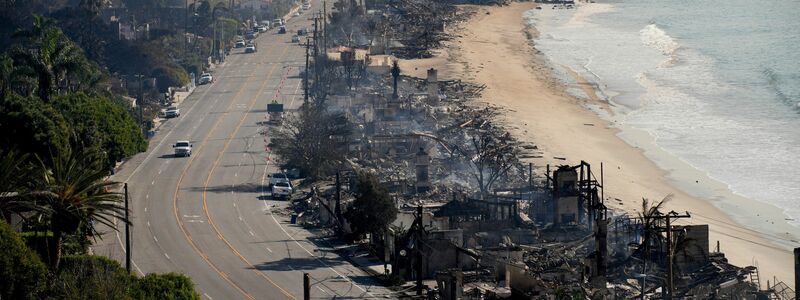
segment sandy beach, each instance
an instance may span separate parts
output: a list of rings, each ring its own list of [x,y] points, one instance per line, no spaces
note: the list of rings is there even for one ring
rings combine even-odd
[[[594,106],[607,113],[613,111],[609,104],[595,94],[592,86],[575,73],[577,86],[589,96],[590,100],[579,100],[565,92],[565,86],[552,79],[550,67],[539,59],[529,37],[537,35],[536,29],[527,26],[522,13],[535,7],[535,3],[515,3],[509,6],[499,7],[477,6],[478,12],[467,24],[462,24],[454,39],[435,58],[401,62],[403,73],[424,78],[426,69],[433,67],[439,69],[439,79],[459,79],[487,85],[481,101],[503,108],[507,128],[518,138],[538,145],[543,157],[532,161],[542,175],[545,165],[577,164],[582,160],[589,162],[597,171],[602,161],[604,168],[606,206],[633,214],[641,209],[642,197],[658,201],[670,194],[674,197],[665,205],[667,210],[688,211],[694,217],[678,224],[710,224],[710,249],[720,242],[722,251],[731,262],[741,266],[758,265],[764,289],[766,280],[772,281],[773,276],[787,283],[792,283],[792,253],[788,246],[775,244],[775,240],[790,240],[797,229],[786,223],[783,216],[777,208],[734,195],[722,184],[711,179],[676,159],[669,159],[648,139],[647,134],[621,128],[612,114],[609,118],[602,118],[586,106]],[[697,186],[686,185],[689,177]],[[731,215],[744,216],[734,220]],[[553,157],[567,158],[562,160]]]

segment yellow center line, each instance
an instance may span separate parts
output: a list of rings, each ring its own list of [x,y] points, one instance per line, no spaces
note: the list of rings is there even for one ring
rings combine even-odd
[[[258,271],[255,266],[246,259],[223,235],[213,220],[207,207],[206,195],[208,186],[213,173],[218,165],[221,158],[233,139],[240,129],[244,122],[247,116],[247,112],[245,112],[236,127],[233,133],[228,137],[224,147],[219,153],[213,164],[211,169],[208,174],[204,184],[202,195],[203,204],[203,208],[209,223],[222,240],[237,257],[252,268],[249,268],[257,274],[276,287],[286,296],[292,299],[297,299],[285,289],[276,283],[263,272]],[[248,110],[251,111],[257,100],[262,93],[266,85],[267,79],[262,84],[257,94],[251,100]],[[277,63],[272,68],[267,77],[268,79],[274,73]],[[288,47],[285,46],[279,58],[282,58],[285,54]]]
[[[247,298],[254,300],[256,299],[248,293],[238,285],[228,278],[226,274],[222,272],[196,244],[186,229],[184,224],[180,218],[177,206],[178,193],[182,182],[187,172],[197,155],[191,156],[180,176],[173,195],[173,210],[176,221],[177,222],[182,233],[194,251],[223,279],[235,288]],[[228,105],[224,114],[218,118],[203,140],[195,153],[196,154],[202,150],[212,133],[214,132],[221,121],[236,101],[240,94],[254,76],[253,75],[258,68],[254,68],[250,73],[247,79],[238,90],[231,101]],[[200,105],[198,103],[194,105]]]

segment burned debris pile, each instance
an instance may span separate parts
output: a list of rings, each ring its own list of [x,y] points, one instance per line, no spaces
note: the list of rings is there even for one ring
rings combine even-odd
[[[438,299],[571,298],[576,299],[681,298],[686,299],[778,299],[789,291],[784,283],[774,284],[763,289],[756,267],[737,267],[727,262],[723,253],[709,248],[709,225],[685,225],[690,214],[663,210],[664,201],[653,203],[645,200],[640,214],[633,216],[610,210],[605,206],[603,167],[586,163],[536,168],[525,160],[541,156],[537,146],[515,139],[500,121],[502,110],[477,101],[486,87],[459,80],[440,80],[436,69],[428,69],[426,79],[404,75],[397,62],[399,58],[425,57],[447,37],[443,29],[473,13],[456,9],[452,1],[401,0],[397,1],[368,1],[365,7],[357,1],[338,1],[327,15],[318,17],[316,29],[308,43],[309,58],[304,76],[305,103],[284,125],[269,129],[282,139],[274,140],[270,147],[283,154],[277,160],[287,169],[298,168],[307,178],[307,194],[294,198],[292,210],[297,222],[323,229],[360,243],[384,262],[374,273],[399,287],[398,297],[434,297]],[[348,213],[363,194],[364,175],[381,183],[380,199],[392,202],[395,210],[388,226],[365,228],[361,221],[354,232],[353,218],[374,218],[369,210],[360,210],[361,217]]]

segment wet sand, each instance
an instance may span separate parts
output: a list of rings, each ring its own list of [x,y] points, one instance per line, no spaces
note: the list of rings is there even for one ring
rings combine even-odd
[[[570,70],[564,70],[574,76],[578,85],[590,98],[580,100],[566,93],[566,87],[552,78],[550,66],[542,62],[529,38],[539,33],[527,25],[521,14],[537,5],[529,2],[500,7],[477,7],[478,13],[456,33],[457,37],[453,40],[432,59],[404,61],[400,64],[403,73],[424,78],[426,69],[433,67],[439,69],[439,79],[459,79],[487,85],[481,101],[504,108],[504,121],[509,129],[517,138],[537,144],[544,157],[532,160],[541,176],[545,165],[577,164],[582,160],[592,164],[595,175],[599,176],[600,163],[604,164],[605,203],[610,208],[634,214],[642,209],[642,197],[656,202],[671,194],[674,198],[665,204],[666,211],[689,212],[693,218],[675,224],[710,224],[710,249],[714,249],[718,240],[721,244],[721,250],[731,262],[739,266],[758,265],[764,288],[766,280],[775,276],[791,285],[793,278],[793,257],[790,248],[773,243],[777,238],[792,240],[792,236],[778,234],[798,230],[782,220],[783,216],[777,208],[734,195],[723,185],[664,153],[652,143],[647,133],[626,129],[621,131],[611,105],[596,95],[591,84]],[[722,210],[729,212],[747,211],[751,217],[741,214],[736,221]],[[597,112],[611,116],[601,118]],[[696,186],[685,183],[693,182]]]

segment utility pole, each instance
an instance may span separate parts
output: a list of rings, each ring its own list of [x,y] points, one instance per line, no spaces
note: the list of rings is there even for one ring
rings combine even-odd
[[[124,185],[124,190],[125,196],[124,194],[125,206],[125,227],[126,263],[126,269],[129,274],[131,271],[131,257],[130,236],[130,232],[129,209],[129,205],[128,186],[126,182]]]
[[[304,103],[308,103],[309,99],[309,43],[310,45],[308,38],[306,41],[305,62],[304,83]]]
[[[310,300],[310,278],[308,273],[303,273],[303,286],[304,296],[304,300]]]
[[[689,218],[690,216],[687,211],[684,215],[680,215],[674,211],[672,211],[663,216],[666,220],[667,251],[668,275],[667,281],[668,289],[668,294],[667,299],[672,299],[674,288],[673,278],[674,276],[673,259],[673,255],[672,232],[671,223],[674,219],[681,218]]]
[[[651,216],[650,219],[665,219],[666,223],[666,227],[658,230],[666,231],[667,235],[667,276],[666,299],[672,299],[672,296],[675,286],[672,280],[675,275],[675,271],[672,265],[673,256],[672,243],[672,220],[683,218],[691,218],[688,212],[680,215],[673,210],[663,215]],[[642,272],[646,279],[647,277],[647,270],[644,266]],[[646,267],[647,263],[647,259],[645,256],[643,259]]]
[[[340,172],[338,171],[336,172],[335,183],[336,186],[335,191],[335,207],[334,211],[337,223],[337,224],[341,225],[342,224],[341,215],[341,209],[340,200],[341,191]],[[341,226],[337,226],[340,227],[336,230],[342,230]]]
[[[320,18],[316,16],[313,18],[314,22],[314,31],[313,38],[315,42],[314,56],[316,60],[316,58],[318,54],[318,48],[319,50],[318,43],[318,25]]]
[[[794,248],[793,252],[794,254],[794,263],[795,269],[794,267],[795,275],[795,299],[800,299],[800,248]]]
[[[188,17],[189,13],[188,6],[188,0],[185,0],[185,6],[184,31],[184,55],[187,55],[188,47]]]
[[[417,295],[419,296],[423,295],[423,291],[422,280],[423,275],[422,266],[423,268],[421,242],[423,230],[423,216],[422,218],[423,209],[421,203],[417,206],[417,222],[415,247],[416,253],[416,277]]]

